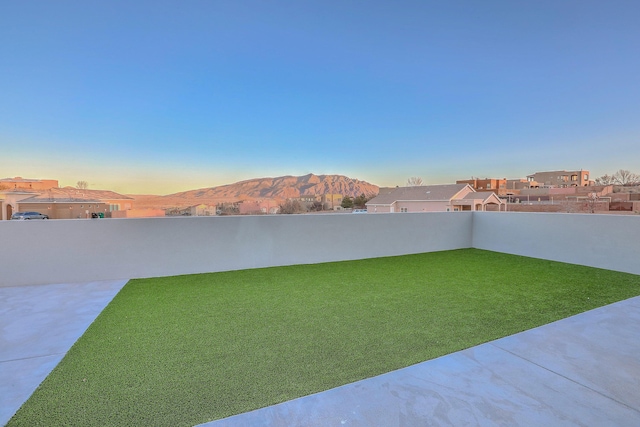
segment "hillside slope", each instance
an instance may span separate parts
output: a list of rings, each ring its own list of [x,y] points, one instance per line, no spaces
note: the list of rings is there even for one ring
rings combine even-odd
[[[307,195],[340,194],[355,197],[361,194],[372,196],[378,193],[379,187],[373,184],[341,175],[321,175],[309,174],[302,176],[284,176],[272,178],[257,178],[221,186],[192,190],[157,197],[145,196],[138,198],[132,195],[136,200],[136,206],[164,208],[171,207],[184,207],[197,204],[213,204],[221,202],[233,202],[243,200],[254,200],[268,198],[279,200]]]

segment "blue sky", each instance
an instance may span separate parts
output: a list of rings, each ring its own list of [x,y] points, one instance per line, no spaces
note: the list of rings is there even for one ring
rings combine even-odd
[[[421,176],[426,183],[446,183],[475,176],[519,178],[536,171],[588,168],[595,177],[621,168],[640,173],[640,4],[637,0],[424,1],[241,1],[192,0],[180,1],[5,1],[0,8],[0,176],[59,179],[62,186],[86,180],[92,188],[131,193],[164,193],[220,185],[254,177],[308,174],[342,174],[383,186],[403,185],[410,176]]]

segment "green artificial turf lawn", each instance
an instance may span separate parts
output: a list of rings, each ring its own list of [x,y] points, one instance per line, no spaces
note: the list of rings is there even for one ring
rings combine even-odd
[[[137,280],[130,280],[10,422],[9,426],[49,426],[53,425],[190,426],[299,397],[414,364],[640,294],[640,276],[473,249],[353,261]]]

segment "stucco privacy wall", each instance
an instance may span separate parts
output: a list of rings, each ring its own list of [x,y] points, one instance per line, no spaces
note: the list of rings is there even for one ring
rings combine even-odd
[[[419,213],[372,215],[334,214],[247,216],[68,220],[32,221],[0,221],[0,286],[9,286],[149,277],[357,259],[464,248],[471,247],[472,225],[472,212],[444,213]]]
[[[640,216],[600,214],[532,213],[507,213],[473,212],[473,227],[472,246],[481,249],[590,266],[619,271],[640,274]]]

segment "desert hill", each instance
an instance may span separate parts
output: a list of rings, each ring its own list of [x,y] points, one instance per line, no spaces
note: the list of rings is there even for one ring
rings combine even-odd
[[[136,206],[141,208],[152,207],[158,208],[183,207],[199,204],[214,204],[224,202],[234,202],[244,200],[256,200],[269,198],[283,201],[288,198],[292,198],[307,195],[338,194],[347,195],[354,197],[363,194],[371,196],[378,193],[379,187],[370,183],[340,175],[319,175],[309,174],[302,176],[284,176],[272,178],[259,178],[242,181],[232,184],[186,191],[163,196],[141,196],[131,195],[136,201]]]

